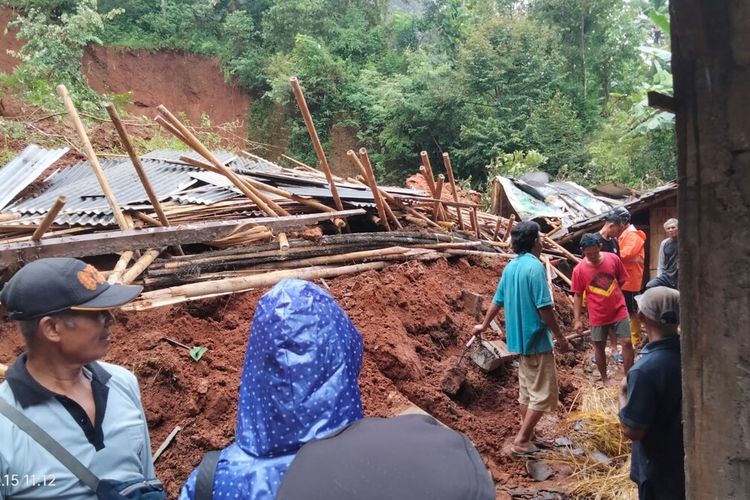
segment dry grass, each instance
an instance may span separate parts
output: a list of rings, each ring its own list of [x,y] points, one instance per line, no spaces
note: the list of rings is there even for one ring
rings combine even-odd
[[[577,455],[571,452],[561,453],[559,460],[572,466],[575,471],[570,478],[575,482],[570,495],[578,499],[615,500],[637,500],[637,490],[633,482],[629,479],[630,463],[630,442],[622,433],[618,417],[619,406],[617,386],[602,388],[591,385],[582,388],[579,395],[580,407],[578,411],[571,413],[562,434],[566,434],[583,452]]]

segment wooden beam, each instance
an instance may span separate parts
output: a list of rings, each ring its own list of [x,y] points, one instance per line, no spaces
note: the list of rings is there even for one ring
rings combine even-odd
[[[74,236],[44,239],[37,243],[30,241],[0,245],[0,266],[8,266],[20,260],[26,262],[45,257],[78,257],[116,253],[134,249],[157,248],[179,244],[185,244],[205,242],[229,236],[239,227],[246,225],[263,225],[277,233],[300,230],[306,226],[337,217],[347,217],[366,214],[364,209],[349,210],[320,214],[308,214],[279,217],[261,217],[208,222],[133,230],[100,232]]]

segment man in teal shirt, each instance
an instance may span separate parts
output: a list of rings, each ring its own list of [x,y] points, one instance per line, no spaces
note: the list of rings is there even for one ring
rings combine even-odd
[[[554,315],[553,303],[544,267],[539,259],[542,248],[542,242],[539,225],[534,222],[521,222],[511,230],[511,241],[514,252],[519,255],[509,263],[504,270],[491,305],[482,324],[474,326],[474,334],[480,334],[486,329],[502,307],[505,311],[506,340],[509,351],[520,355],[518,372],[519,382],[519,400],[522,425],[511,446],[512,454],[527,454],[539,451],[532,439],[534,428],[545,412],[552,412],[556,409],[559,395],[551,333],[555,336],[559,350],[565,352],[570,347],[560,330]]]

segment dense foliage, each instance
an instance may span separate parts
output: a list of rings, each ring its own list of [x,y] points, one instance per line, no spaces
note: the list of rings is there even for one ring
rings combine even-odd
[[[50,64],[73,69],[83,43],[95,42],[134,48],[183,50],[221,58],[227,77],[235,77],[254,97],[250,131],[252,141],[276,142],[283,133],[290,155],[314,163],[314,153],[291,94],[289,76],[298,76],[325,147],[329,145],[336,126],[356,135],[358,141],[369,149],[381,177],[395,182],[414,170],[419,150],[428,150],[436,163],[443,151],[450,151],[457,174],[480,185],[490,172],[520,173],[531,165],[552,175],[586,182],[621,181],[642,187],[675,177],[674,136],[670,117],[643,108],[646,90],[672,86],[664,60],[666,44],[665,2],[658,0],[524,0],[433,0],[392,2],[376,0],[99,0],[95,16],[86,10],[87,23],[70,32],[71,17],[94,5],[93,0],[6,0],[6,4],[23,4],[32,28],[25,28],[34,39],[25,49],[30,67],[45,68]],[[40,46],[40,41],[68,36],[69,48],[55,54]],[[77,76],[64,74],[64,79],[74,80]]]

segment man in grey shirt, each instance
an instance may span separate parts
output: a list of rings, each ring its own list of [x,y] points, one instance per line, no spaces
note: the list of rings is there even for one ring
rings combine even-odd
[[[99,478],[121,481],[155,478],[147,425],[140,399],[138,383],[134,375],[123,367],[98,361],[108,350],[114,318],[110,310],[135,299],[142,287],[107,283],[94,267],[75,258],[39,259],[23,267],[3,288],[0,298],[10,318],[17,321],[27,349],[6,372],[6,381],[0,384],[0,397],[39,426]],[[0,414],[0,500],[33,498],[66,499],[93,499],[97,496],[60,462],[25,432],[4,416]]]
[[[657,277],[646,284],[646,289],[658,286],[665,286],[674,289],[678,289],[679,261],[678,228],[678,220],[672,217],[663,224],[668,237],[661,242],[659,252],[659,257],[657,269]]]

